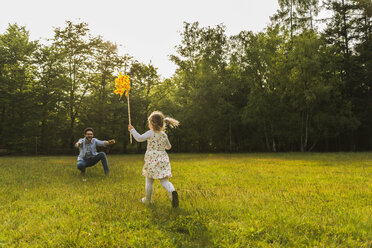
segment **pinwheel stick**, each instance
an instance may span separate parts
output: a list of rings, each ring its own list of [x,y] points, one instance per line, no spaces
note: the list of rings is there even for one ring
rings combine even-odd
[[[130,108],[129,93],[128,91],[127,97],[126,95],[128,106],[128,113],[129,125],[131,125],[131,121]],[[132,145],[132,136],[130,132],[130,142]]]

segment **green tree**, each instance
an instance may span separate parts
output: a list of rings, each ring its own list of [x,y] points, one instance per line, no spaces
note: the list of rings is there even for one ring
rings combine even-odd
[[[307,32],[295,37],[293,44],[293,50],[290,51],[289,56],[290,77],[286,89],[288,102],[299,116],[297,117],[299,125],[298,133],[300,137],[300,151],[305,151],[312,150],[319,140],[326,138],[331,134],[341,135],[346,130],[356,130],[358,123],[351,111],[351,103],[349,99],[342,98],[340,89],[342,82],[338,76],[329,76],[329,72],[336,68],[334,61],[338,58],[332,54],[332,49],[329,49],[324,41],[313,32]]]
[[[187,137],[184,141],[192,149],[196,149],[199,151],[211,150],[210,151],[226,149],[226,141],[229,136],[229,122],[231,123],[227,114],[226,103],[226,99],[229,92],[226,79],[227,75],[227,58],[228,40],[225,34],[225,27],[222,25],[218,25],[214,28],[210,27],[200,29],[197,22],[192,24],[185,22],[182,42],[177,48],[178,56],[173,55],[171,59],[175,62],[178,67],[175,78],[178,89],[177,100],[182,105],[186,107],[182,109],[181,123],[189,130]],[[209,125],[215,121],[216,125]]]
[[[372,8],[370,3],[365,1],[337,0],[330,0],[326,2],[326,8],[332,12],[332,17],[328,23],[323,35],[327,42],[335,48],[335,51],[341,55],[337,61],[338,71],[342,81],[342,93],[344,98],[351,101],[351,105],[352,111],[361,123],[361,127],[365,126],[364,122],[370,119],[365,116],[365,110],[364,106],[367,102],[369,97],[365,97],[365,83],[369,79],[362,78],[367,74],[363,73],[368,63],[368,52],[364,53],[363,47],[368,47],[368,41],[371,29],[369,24],[371,20],[370,13]],[[346,137],[345,143],[350,143],[350,150],[357,150],[358,136],[363,139],[365,134],[357,134],[361,131],[349,130],[343,136]]]
[[[125,70],[129,65],[130,58],[128,55],[120,56],[118,53],[117,45],[108,41],[104,41],[101,37],[92,38],[91,49],[93,55],[92,62],[91,86],[88,92],[91,100],[89,108],[90,110],[88,115],[91,125],[97,126],[96,131],[101,134],[107,130],[105,127],[109,124],[110,120],[107,116],[107,108],[111,99],[110,96],[113,92],[115,75],[118,71]]]
[[[68,138],[65,142],[65,147],[72,147],[75,139],[75,125],[86,95],[91,85],[93,74],[93,60],[92,51],[90,48],[92,44],[92,39],[89,33],[88,23],[82,23],[74,24],[67,20],[65,28],[57,28],[54,30],[55,34],[52,40],[55,47],[58,47],[58,51],[63,58],[61,63],[64,69],[63,78],[64,82],[68,87],[65,93],[64,107],[69,120],[68,129],[65,130]]]
[[[135,103],[131,105],[131,110],[133,114],[132,120],[136,124],[138,131],[142,132],[146,130],[147,118],[154,109],[151,109],[151,103],[153,100],[154,91],[155,87],[159,84],[160,78],[157,72],[157,68],[154,67],[151,63],[147,65],[134,60],[130,67],[129,74],[131,77],[131,82],[133,89],[131,92],[131,102]],[[142,143],[138,143],[137,146],[139,153],[142,148]]]
[[[0,36],[0,50],[1,54],[0,77],[0,93],[1,97],[0,102],[1,110],[0,137],[2,145],[8,148],[25,152],[29,152],[33,138],[34,138],[33,131],[35,127],[35,117],[31,114],[33,105],[32,100],[32,85],[34,81],[33,72],[35,69],[32,64],[32,58],[34,53],[37,48],[37,41],[29,41],[29,33],[25,27],[14,24],[9,25],[5,33]]]
[[[43,45],[35,52],[34,64],[38,69],[34,72],[35,78],[35,83],[32,87],[32,91],[34,92],[34,101],[37,105],[35,109],[37,114],[36,116],[40,121],[40,131],[38,135],[40,138],[40,142],[39,149],[41,153],[49,153],[51,149],[59,149],[62,143],[60,136],[61,133],[57,130],[62,130],[66,122],[65,116],[60,114],[62,113],[60,108],[64,100],[64,94],[68,89],[64,83],[63,76],[64,69],[61,64],[62,60],[62,56],[58,53],[58,49],[54,46],[49,46]],[[50,140],[55,141],[50,144]]]
[[[282,87],[281,83],[287,81],[287,73],[285,73],[283,63],[285,59],[284,55],[285,43],[283,37],[279,35],[279,26],[275,26],[271,28],[268,28],[266,33],[261,32],[256,35],[250,32],[242,32],[234,38],[235,42],[236,52],[234,55],[237,66],[244,77],[246,82],[249,86],[249,92],[246,99],[246,103],[243,109],[242,121],[258,131],[252,133],[262,135],[266,149],[269,151],[278,151],[278,145],[282,142],[281,138],[286,136],[281,133],[287,129],[282,121],[286,116],[286,106],[281,103]]]
[[[315,18],[318,14],[320,10],[319,1],[317,0],[278,0],[279,8],[276,14],[270,18],[273,21],[281,24],[284,26],[289,26],[289,29],[291,40],[297,31],[308,29],[314,30],[314,26]]]

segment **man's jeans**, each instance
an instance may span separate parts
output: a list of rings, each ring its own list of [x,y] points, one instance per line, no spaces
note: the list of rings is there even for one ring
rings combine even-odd
[[[101,161],[104,169],[105,174],[107,174],[109,173],[109,169],[107,160],[106,155],[104,152],[100,152],[96,155],[90,158],[78,161],[77,163],[77,167],[80,171],[84,173],[86,168],[89,167],[91,167],[98,163],[100,161]]]

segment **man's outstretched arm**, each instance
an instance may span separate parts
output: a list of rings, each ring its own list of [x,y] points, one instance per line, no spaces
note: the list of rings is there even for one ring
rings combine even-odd
[[[106,141],[106,140],[104,141],[96,139],[95,139],[97,146],[106,146],[111,145],[115,143],[115,140],[113,139]]]
[[[112,140],[104,141],[104,144],[105,146],[114,144],[115,142],[115,140],[114,139],[110,139]]]
[[[83,143],[79,140],[75,145],[76,148],[79,148],[82,144]]]

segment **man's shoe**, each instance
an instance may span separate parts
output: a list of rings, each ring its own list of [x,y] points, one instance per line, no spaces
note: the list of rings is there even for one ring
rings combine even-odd
[[[179,200],[177,191],[173,191],[172,194],[172,206],[173,208],[177,208],[179,205]]]
[[[105,176],[109,177],[110,175],[110,171],[105,171]]]

